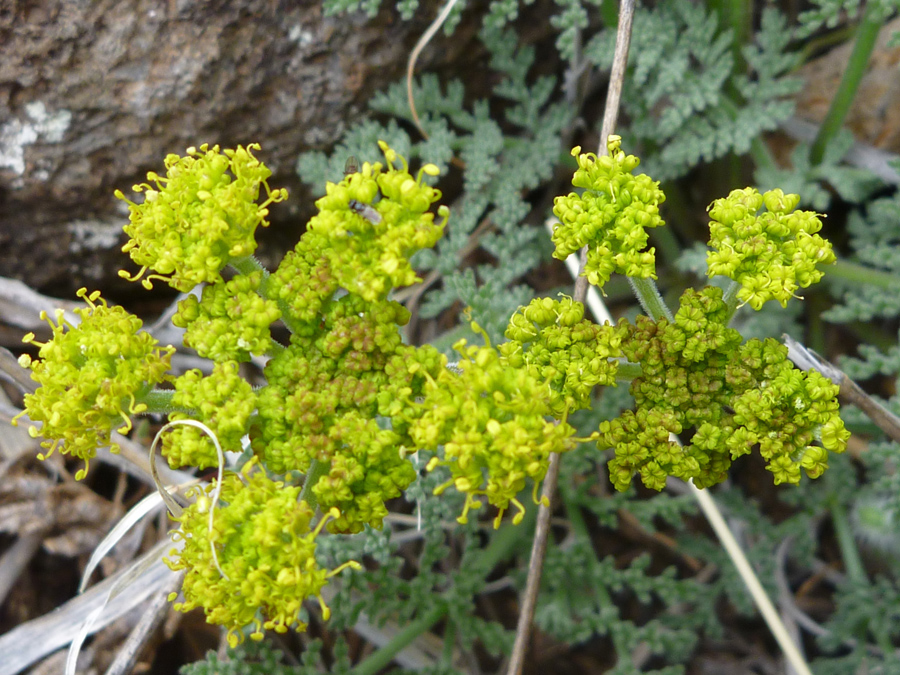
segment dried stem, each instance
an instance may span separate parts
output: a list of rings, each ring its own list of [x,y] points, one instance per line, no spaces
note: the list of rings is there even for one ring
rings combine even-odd
[[[413,78],[415,65],[421,52],[434,36],[447,19],[453,7],[457,4],[458,0],[449,0],[434,21],[422,35],[410,54],[408,60],[406,77],[408,102],[414,124],[425,139],[429,137],[422,125],[415,106],[413,91]]]
[[[553,499],[558,479],[560,454],[552,453],[544,482],[529,566],[529,570],[518,621],[516,638],[506,675],[521,675],[535,609],[549,533]],[[607,154],[606,141],[615,129],[627,62],[634,11],[634,0],[622,0],[620,4],[619,19],[615,51],[601,132],[601,140],[598,154]],[[576,281],[573,299],[584,304],[587,293],[587,279],[579,274]],[[587,251],[586,246],[581,252],[580,269],[584,268]]]

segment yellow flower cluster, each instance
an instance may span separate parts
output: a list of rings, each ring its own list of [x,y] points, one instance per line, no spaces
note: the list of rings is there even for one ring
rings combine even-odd
[[[664,202],[665,196],[658,184],[645,174],[632,175],[640,162],[636,156],[625,154],[620,147],[622,138],[610,135],[608,143],[609,156],[599,156],[592,153],[581,153],[578,146],[571,151],[579,166],[572,180],[573,187],[584,188],[583,192],[557,197],[554,202],[554,213],[560,222],[552,235],[556,249],[554,257],[563,260],[584,246],[588,247],[587,261],[583,273],[591,284],[602,287],[614,272],[637,278],[656,278],[654,248],[646,249],[648,238],[646,229],[664,225],[659,213],[659,205]]]
[[[82,459],[86,465],[75,474],[78,480],[86,474],[89,460],[96,456],[97,447],[108,446],[115,453],[119,447],[109,439],[112,429],[126,433],[132,428],[130,416],[144,411],[148,407],[140,400],[156,384],[165,380],[174,347],[159,348],[156,339],[141,330],[142,321],[121,307],[107,305],[98,291],[89,294],[83,287],[77,293],[89,306],[73,310],[81,320],[76,327],[66,321],[61,310],[57,311],[55,325],[44,312],[40,316],[50,324],[52,339],[40,344],[30,332],[22,341],[39,347],[39,360],[32,360],[27,354],[20,357],[20,363],[32,370],[31,377],[40,385],[34,393],[25,395],[23,413],[16,418],[26,415],[42,427],[31,426],[28,431],[32,437],[43,436],[42,446],[48,451],[39,456],[42,460],[57,450]]]
[[[710,251],[707,258],[709,276],[724,275],[742,284],[737,297],[758,311],[767,300],[775,299],[784,307],[799,288],[804,288],[819,281],[823,275],[816,265],[834,263],[836,259],[830,243],[817,234],[823,225],[815,212],[795,210],[801,197],[775,189],[762,194],[752,188],[732,191],[728,197],[716,200],[709,208],[710,222]],[[758,213],[764,205],[767,210]]]
[[[321,595],[328,579],[348,567],[360,567],[352,561],[330,571],[320,567],[315,557],[316,539],[328,519],[340,515],[335,509],[313,524],[314,512],[305,501],[298,500],[300,489],[268,478],[263,471],[252,471],[255,463],[250,462],[240,474],[230,473],[223,479],[219,500],[209,525],[214,485],[208,486],[180,516],[181,529],[172,533],[173,539],[185,541],[182,550],[173,549],[166,561],[172,570],[186,570],[182,591],[184,600],[175,604],[175,609],[186,612],[202,606],[209,622],[228,628],[228,641],[233,647],[242,640],[241,628],[252,625],[251,639],[262,640],[265,629],[283,633],[292,628],[303,632],[307,627],[298,616],[304,600],[316,597],[326,620],[330,612]]]
[[[186,157],[170,154],[165,159],[166,177],[148,172],[148,183],[134,185],[133,191],[144,194],[144,203],[138,204],[129,200],[117,189],[115,196],[129,203],[130,223],[124,228],[130,239],[122,249],[142,268],[133,276],[122,270],[119,275],[132,281],[143,278],[142,284],[149,289],[154,278],[163,281],[179,291],[186,292],[203,282],[213,283],[219,280],[221,270],[231,261],[252,255],[256,248],[255,232],[258,226],[267,226],[268,205],[288,198],[285,189],[271,191],[266,181],[272,172],[251,154],[259,145],[253,144],[220,153],[219,146],[203,145],[199,149],[188,148]],[[267,192],[263,204],[256,204],[261,187]],[[155,273],[144,276],[149,269]]]

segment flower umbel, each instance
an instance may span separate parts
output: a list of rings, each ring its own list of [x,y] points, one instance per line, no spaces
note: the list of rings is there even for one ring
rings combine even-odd
[[[465,522],[469,511],[483,505],[478,497],[483,496],[500,510],[493,524],[498,527],[504,512],[512,502],[518,512],[512,520],[518,524],[524,515],[524,506],[515,498],[525,487],[527,478],[533,479],[535,501],[539,486],[546,473],[551,453],[567,451],[575,446],[574,429],[564,421],[557,423],[544,419],[550,412],[548,403],[549,387],[525,369],[510,367],[493,347],[468,346],[463,339],[453,346],[461,356],[457,372],[443,367],[436,378],[428,377],[420,414],[410,428],[410,435],[418,448],[436,451],[439,445],[444,445],[443,456],[435,456],[426,467],[431,470],[440,465],[450,468],[452,479],[436,490],[437,494],[451,486],[466,494],[466,503],[459,522]]]
[[[636,156],[625,154],[620,148],[622,138],[610,135],[608,143],[609,156],[599,156],[592,153],[581,153],[578,146],[571,151],[579,166],[572,180],[573,186],[584,188],[584,192],[557,197],[554,202],[554,213],[560,221],[553,234],[553,241],[556,246],[554,257],[564,260],[574,252],[588,245],[588,257],[583,273],[591,284],[602,287],[614,272],[637,278],[656,278],[654,248],[645,249],[648,241],[646,229],[663,225],[658,206],[666,199],[658,183],[645,174],[632,175],[640,162]]]
[[[527,368],[536,379],[548,381],[550,410],[555,417],[562,418],[573,411],[589,408],[591,393],[597,385],[614,386],[625,328],[609,325],[600,326],[584,318],[584,306],[563,295],[559,301],[549,298],[536,298],[526,307],[521,307],[511,318],[505,335],[510,340],[500,345],[499,349],[509,365],[515,368]]]
[[[707,257],[709,276],[720,275],[728,277],[742,284],[737,297],[758,311],[767,300],[775,299],[784,307],[798,289],[818,282],[823,275],[816,265],[834,263],[836,259],[830,243],[817,234],[823,225],[815,212],[795,210],[801,197],[777,189],[761,194],[753,188],[732,191],[728,197],[717,200],[710,205],[710,250]],[[763,204],[767,210],[758,213]]]
[[[258,271],[247,275],[238,275],[227,282],[222,281],[204,286],[200,300],[194,295],[189,295],[178,304],[179,309],[172,321],[175,326],[186,328],[184,343],[198,352],[201,356],[217,361],[249,361],[252,354],[262,355],[273,346],[270,327],[281,315],[276,303],[261,296],[259,291],[263,278],[262,272]]]
[[[754,339],[742,344],[740,333],[725,326],[729,313],[719,288],[709,287],[698,293],[688,288],[672,323],[639,317],[622,346],[627,359],[641,365],[642,374],[630,385],[637,409],[600,425],[600,447],[615,447],[615,458],[609,462],[610,477],[617,490],[626,490],[636,472],[648,488],[663,489],[667,475],[693,481],[697,487],[708,487],[724,480],[733,461],[757,445],[777,483],[799,483],[801,467],[814,479],[827,468],[828,451],[843,452],[849,435],[838,415],[837,388],[818,373],[796,370],[787,358],[787,348],[771,338],[764,341]],[[692,434],[683,447],[670,439],[670,434]]]
[[[214,514],[211,532],[208,522],[212,485],[203,490],[180,517],[181,528],[172,533],[172,538],[185,540],[182,551],[173,550],[166,562],[174,570],[187,570],[182,589],[184,601],[174,605],[180,612],[202,607],[209,623],[221,625],[228,629],[228,641],[233,647],[242,640],[241,628],[252,625],[251,640],[262,640],[264,629],[284,633],[290,628],[304,632],[306,625],[298,616],[304,600],[316,597],[326,620],[331,612],[320,595],[328,579],[348,567],[359,567],[358,563],[350,562],[330,571],[320,567],[315,557],[316,539],[328,519],[340,516],[335,508],[313,525],[314,512],[305,501],[298,501],[301,488],[268,479],[263,471],[252,471],[255,462],[250,462],[240,474],[228,474],[222,481],[219,505]],[[216,550],[217,566],[211,550],[211,542]],[[262,621],[256,614],[262,612]]]
[[[433,247],[443,234],[443,223],[437,224],[429,209],[441,196],[441,191],[426,184],[425,177],[437,175],[438,169],[434,164],[425,164],[414,178],[410,173],[406,160],[380,140],[379,144],[387,163],[364,163],[359,171],[348,175],[338,183],[327,183],[325,196],[315,202],[320,212],[311,219],[303,236],[294,251],[290,253],[271,279],[272,296],[284,301],[301,317],[315,311],[320,303],[340,287],[369,301],[384,300],[390,290],[420,281],[409,263],[409,257],[418,250]],[[437,214],[446,221],[450,209],[441,205]]]
[[[218,145],[211,147],[205,144],[198,149],[188,148],[186,157],[169,154],[165,159],[166,177],[148,172],[148,183],[134,185],[133,191],[145,194],[143,203],[137,204],[129,200],[117,189],[115,196],[129,203],[130,223],[123,228],[131,238],[123,248],[141,268],[133,277],[123,270],[119,275],[130,280],[143,279],[142,284],[149,289],[154,278],[164,281],[177,290],[187,292],[201,282],[217,282],[221,271],[230,261],[250,256],[256,249],[255,231],[258,226],[267,226],[268,205],[288,198],[286,190],[271,190],[266,181],[272,172],[253,156],[252,150],[260,150],[258,143],[220,151]],[[261,187],[267,192],[265,202],[257,204]],[[144,276],[149,268],[155,273]]]
[[[33,426],[28,431],[34,437],[40,435],[47,439],[40,444],[49,451],[38,456],[43,459],[57,450],[83,459],[86,465],[75,475],[78,480],[86,474],[89,462],[96,454],[97,448],[108,445],[114,453],[119,447],[109,439],[113,428],[125,434],[132,427],[129,416],[147,410],[139,398],[155,384],[165,380],[174,347],[159,348],[156,339],[141,330],[142,322],[121,307],[109,307],[96,290],[89,295],[84,287],[76,293],[87,302],[88,307],[73,310],[82,320],[76,327],[64,320],[62,310],[57,311],[55,325],[44,312],[41,317],[49,323],[53,334],[47,343],[38,343],[30,332],[22,341],[40,347],[38,361],[24,355],[19,359],[22,365],[31,368],[32,378],[41,385],[34,393],[24,395],[24,412],[32,421],[42,423],[40,430]]]
[[[169,414],[170,421],[192,419],[202,422],[214,432],[226,451],[241,452],[241,439],[247,432],[250,417],[256,407],[256,395],[251,386],[239,373],[239,364],[234,361],[215,363],[211,374],[204,377],[200,370],[193,369],[186,372],[175,380],[175,392],[172,398],[172,405],[182,410],[187,409],[191,413],[175,412]],[[178,425],[164,436],[162,453],[171,467],[192,466],[207,468],[217,465],[217,451],[208,436],[195,427]]]

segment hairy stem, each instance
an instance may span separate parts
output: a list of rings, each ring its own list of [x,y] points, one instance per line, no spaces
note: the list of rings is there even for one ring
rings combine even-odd
[[[268,270],[264,267],[260,261],[253,256],[247,256],[240,258],[236,258],[229,261],[229,265],[242,275],[247,275],[257,271],[262,271],[264,280],[268,278],[269,274]]]
[[[654,281],[651,279],[628,277],[630,285],[646,314],[656,321],[664,318],[671,322],[673,321],[673,315],[663,300]]]
[[[312,489],[321,477],[327,473],[328,469],[328,464],[314,459],[311,463],[306,475],[299,499],[306,502],[314,511],[317,506],[317,498]]]
[[[173,405],[172,400],[176,392],[173,390],[168,390],[152,389],[145,394],[136,396],[136,402],[145,404],[148,407],[144,414],[167,414],[175,412],[180,412],[188,414],[195,413],[193,409]]]

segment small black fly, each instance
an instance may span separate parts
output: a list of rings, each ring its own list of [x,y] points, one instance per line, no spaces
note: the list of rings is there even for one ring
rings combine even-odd
[[[371,205],[365,204],[357,200],[350,200],[348,203],[349,208],[374,225],[378,225],[382,220],[381,214],[373,207]]]
[[[366,204],[352,198],[348,203],[348,207],[375,226],[383,220],[381,214],[374,208],[370,205]],[[346,177],[359,172],[359,161],[355,156],[350,155],[345,162],[344,173],[345,178]]]

